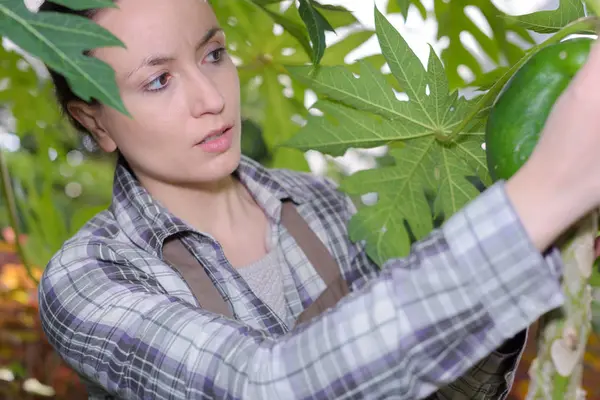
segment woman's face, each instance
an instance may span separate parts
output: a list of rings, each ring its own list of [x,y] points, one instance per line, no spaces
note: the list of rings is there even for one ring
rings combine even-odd
[[[100,25],[107,29],[124,42],[126,48],[111,47],[94,50],[94,56],[110,65],[116,71],[116,79],[122,98],[131,118],[107,106],[90,106],[80,103],[71,105],[69,109],[95,136],[100,146],[106,151],[120,150],[141,181],[190,185],[212,182],[230,174],[238,165],[240,156],[240,108],[239,81],[236,68],[225,50],[225,37],[209,4],[204,0],[120,0],[117,8],[103,10],[93,19]]]

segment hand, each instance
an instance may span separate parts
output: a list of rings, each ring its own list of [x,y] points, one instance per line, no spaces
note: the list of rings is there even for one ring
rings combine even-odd
[[[600,164],[598,155],[600,154],[600,72],[600,40],[593,45],[588,60],[557,101],[547,121],[537,145],[527,163],[507,182],[507,192],[533,242],[540,251],[544,250],[565,230],[600,203]]]

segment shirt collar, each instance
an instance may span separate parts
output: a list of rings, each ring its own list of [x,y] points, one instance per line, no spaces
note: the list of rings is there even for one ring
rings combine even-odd
[[[124,233],[138,246],[157,257],[162,257],[162,247],[165,240],[169,237],[178,233],[195,230],[180,219],[176,217],[154,198],[150,194],[139,182],[125,160],[120,156],[114,174],[113,194],[111,210]],[[289,199],[299,204],[310,200],[308,193],[292,182],[289,178],[285,179],[275,170],[271,170],[243,155],[235,173],[261,207],[272,220],[279,222],[281,201]]]

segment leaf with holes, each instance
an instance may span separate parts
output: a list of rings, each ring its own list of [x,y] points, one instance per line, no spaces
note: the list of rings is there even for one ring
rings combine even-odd
[[[370,148],[383,145],[392,145],[391,155],[395,161],[392,166],[359,172],[342,181],[341,189],[352,195],[378,193],[378,204],[361,208],[348,226],[352,240],[366,239],[368,254],[380,265],[388,259],[408,254],[411,234],[420,239],[432,229],[433,213],[450,216],[479,194],[479,190],[469,179],[475,177],[485,184],[490,183],[482,147],[483,133],[474,126],[469,131],[461,132],[456,141],[448,141],[447,135],[467,114],[473,104],[450,90],[441,61],[431,48],[426,69],[406,42],[379,11],[375,9],[376,32],[384,56],[393,75],[408,96],[408,101],[399,100],[383,75],[368,63],[362,61],[357,77],[346,66],[322,67],[316,75],[312,75],[310,66],[288,67],[292,76],[307,83],[321,97],[314,107],[325,115],[309,115],[307,124],[286,145],[303,150],[313,149],[334,156],[343,155],[349,148]],[[435,193],[434,209],[430,209],[426,192]],[[407,145],[401,148],[395,148],[399,142]]]

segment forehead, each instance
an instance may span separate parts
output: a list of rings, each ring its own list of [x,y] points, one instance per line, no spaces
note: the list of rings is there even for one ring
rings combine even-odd
[[[123,64],[129,64],[129,61],[135,61],[155,53],[174,53],[186,47],[193,46],[202,35],[209,29],[219,24],[207,0],[119,0],[117,8],[104,9],[94,17],[95,21],[119,38],[125,44],[126,49],[116,47],[98,49],[93,53],[98,57],[103,59],[116,68]]]

